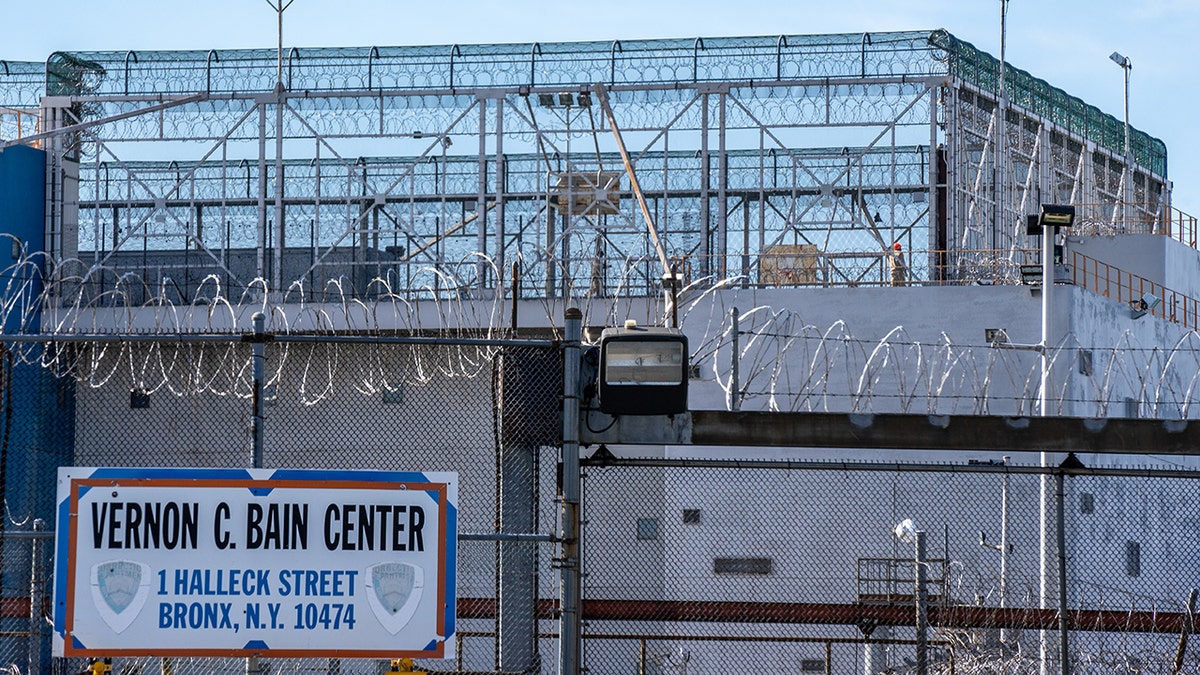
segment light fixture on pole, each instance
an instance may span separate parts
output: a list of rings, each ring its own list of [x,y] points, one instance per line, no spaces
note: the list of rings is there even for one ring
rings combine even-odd
[[[1115,51],[1110,56],[1111,60],[1122,68],[1124,76],[1124,145],[1123,152],[1124,172],[1122,180],[1122,194],[1124,227],[1129,227],[1129,216],[1128,207],[1130,200],[1133,164],[1133,159],[1131,149],[1131,134],[1129,116],[1129,88],[1132,65],[1131,59]]]
[[[1111,60],[1123,69],[1124,75],[1124,155],[1127,160],[1130,156],[1131,147],[1130,142],[1129,107],[1129,88],[1130,74],[1132,67],[1132,63],[1129,58],[1115,51],[1110,56]]]

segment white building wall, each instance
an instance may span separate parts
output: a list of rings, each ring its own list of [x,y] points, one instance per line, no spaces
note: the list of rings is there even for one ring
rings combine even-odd
[[[1148,234],[1124,234],[1108,236],[1072,237],[1067,239],[1068,263],[1072,262],[1069,252],[1073,251],[1110,266],[1108,270],[1100,269],[1098,281],[1103,281],[1106,273],[1112,281],[1116,281],[1114,272],[1119,271],[1145,279],[1189,298],[1200,299],[1200,251],[1174,239],[1160,235]],[[1089,266],[1088,271],[1096,269]]]

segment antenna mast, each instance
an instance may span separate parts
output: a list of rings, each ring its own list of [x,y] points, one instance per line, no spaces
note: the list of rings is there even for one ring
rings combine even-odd
[[[283,12],[291,6],[294,0],[266,0],[269,5],[277,12],[277,34],[278,38],[277,47],[277,80],[276,89],[282,89],[283,40]]]

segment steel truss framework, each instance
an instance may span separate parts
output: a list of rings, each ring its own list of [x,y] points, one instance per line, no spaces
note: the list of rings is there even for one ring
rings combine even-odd
[[[644,295],[661,284],[663,259],[689,282],[779,285],[886,283],[893,243],[909,254],[910,282],[973,281],[982,259],[1029,263],[1023,217],[1041,202],[1089,203],[1084,220],[1118,231],[1134,222],[1157,222],[1169,206],[1164,145],[1140,132],[1133,134],[1133,165],[1124,161],[1122,123],[1017,69],[1007,69],[1007,96],[999,96],[999,62],[942,31],[931,32],[560,44],[289,50],[278,65],[271,51],[55,53],[38,76],[28,64],[5,64],[0,86],[1,130],[9,135],[36,93],[42,133],[23,138],[48,150],[46,246],[85,303],[124,284],[123,297],[136,303],[166,292],[183,301],[203,294],[206,283],[244,290],[261,278],[270,293],[309,298],[388,292],[414,298],[453,294],[561,297]],[[651,229],[661,234],[664,255],[656,255]],[[629,173],[618,137],[628,149]]]

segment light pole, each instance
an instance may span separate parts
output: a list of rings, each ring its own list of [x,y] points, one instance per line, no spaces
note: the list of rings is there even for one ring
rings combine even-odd
[[[928,602],[927,589],[928,579],[927,575],[926,534],[923,530],[918,530],[911,519],[905,519],[893,529],[894,536],[902,542],[914,545],[914,595],[915,601],[916,659],[915,670],[918,675],[928,675],[928,617],[927,608]]]
[[[1059,228],[1072,226],[1075,216],[1075,208],[1070,205],[1042,204],[1035,221],[1038,232],[1042,237],[1042,285],[1040,363],[1039,416],[1044,417],[1050,416],[1051,390],[1051,376],[1053,328],[1052,302],[1055,276],[1054,246],[1055,234]],[[1050,453],[1043,450],[1040,454],[1040,464],[1043,469],[1039,479],[1039,608],[1047,609],[1050,592],[1049,525],[1048,501],[1050,497],[1049,474],[1044,471],[1050,466]],[[1039,634],[1039,672],[1044,675],[1049,672],[1048,664],[1049,648],[1047,631],[1041,630]]]
[[[1007,0],[1000,0],[1000,65],[999,63],[997,106],[995,117],[996,140],[995,153],[995,169],[999,175],[996,198],[996,209],[994,225],[997,231],[993,236],[993,242],[999,242],[998,231],[1006,216],[1005,211],[1011,203],[1010,197],[1011,173],[1009,169],[1007,139],[1007,117],[1008,97],[1006,89],[1006,35],[1007,31],[1006,18],[1008,6]]]
[[[1124,150],[1123,158],[1125,167],[1122,182],[1123,189],[1122,194],[1124,225],[1128,229],[1128,206],[1130,201],[1129,197],[1132,179],[1132,167],[1131,138],[1129,116],[1129,87],[1132,64],[1131,59],[1115,51],[1110,56],[1111,60],[1122,68],[1124,76]]]

